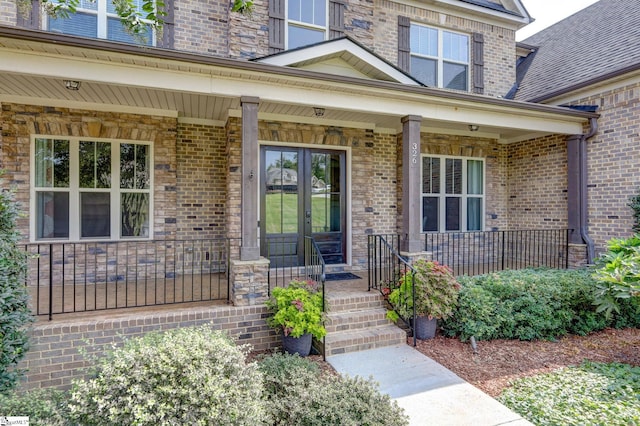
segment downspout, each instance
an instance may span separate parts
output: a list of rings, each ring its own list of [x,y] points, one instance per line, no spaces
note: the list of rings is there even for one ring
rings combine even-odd
[[[587,201],[588,195],[587,151],[587,140],[594,136],[598,129],[597,118],[590,118],[589,122],[590,126],[588,133],[581,135],[580,139],[579,148],[580,167],[579,182],[580,212],[580,233],[581,237],[587,246],[587,258],[588,264],[592,264],[594,257],[594,243],[588,233],[588,205]]]

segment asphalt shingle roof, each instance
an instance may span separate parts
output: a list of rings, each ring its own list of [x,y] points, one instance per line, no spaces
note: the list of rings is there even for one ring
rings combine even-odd
[[[586,85],[589,81],[636,66],[640,69],[640,0],[602,0],[523,41],[527,45],[537,46],[538,50],[530,61],[522,63],[518,70],[518,89],[514,99],[530,101],[542,101],[551,94],[569,90],[581,84]]]

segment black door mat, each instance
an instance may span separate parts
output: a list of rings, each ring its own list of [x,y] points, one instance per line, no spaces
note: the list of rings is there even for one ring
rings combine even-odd
[[[361,277],[349,272],[345,272],[341,273],[330,273],[326,274],[325,279],[327,281],[353,280],[360,279],[361,279]]]

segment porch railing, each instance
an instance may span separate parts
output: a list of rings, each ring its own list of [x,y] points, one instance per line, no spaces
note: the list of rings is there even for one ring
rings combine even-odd
[[[415,308],[415,286],[411,286],[410,292],[400,287],[401,282],[400,278],[404,276],[413,282],[415,271],[399,253],[399,236],[392,234],[387,235],[369,235],[368,240],[368,262],[369,290],[376,289],[386,298],[396,289],[400,292],[395,312],[412,312],[411,317],[407,318],[399,315],[400,318],[411,331],[413,338],[413,345],[416,346],[416,335],[414,327],[416,315]],[[389,303],[389,308],[393,308]]]
[[[36,315],[48,315],[49,319],[55,314],[83,312],[215,300],[229,300],[229,261],[231,254],[230,239],[203,239],[199,240],[172,240],[26,244],[25,249],[29,255],[28,275],[26,284],[32,295],[33,309]]]
[[[452,268],[456,276],[463,275],[478,275],[506,269],[521,269],[529,267],[547,267],[565,270],[568,266],[568,243],[570,230],[564,229],[554,230],[525,230],[503,231],[435,233],[425,234],[425,251],[431,253],[431,258]]]

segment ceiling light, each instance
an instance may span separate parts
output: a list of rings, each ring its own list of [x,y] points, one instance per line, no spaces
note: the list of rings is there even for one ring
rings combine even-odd
[[[474,124],[470,124],[469,126],[468,124],[469,131],[470,131],[474,132],[479,130],[479,126]]]
[[[323,108],[318,107],[314,107],[313,109],[316,117],[323,117],[325,113],[325,109]]]
[[[78,91],[80,87],[81,83],[80,81],[70,80],[64,80],[65,87],[69,90]]]

